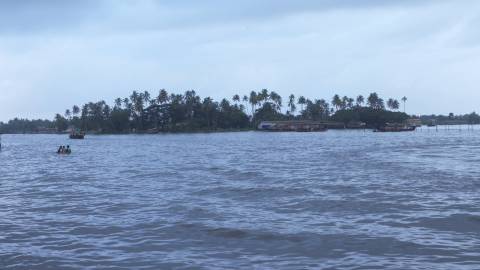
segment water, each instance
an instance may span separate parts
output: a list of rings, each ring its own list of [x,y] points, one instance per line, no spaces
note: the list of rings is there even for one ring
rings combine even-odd
[[[89,136],[83,141],[70,141],[63,135],[3,135],[4,148],[0,153],[0,264],[2,269],[331,269],[480,269],[480,131],[453,131],[431,132],[424,130],[412,133],[377,133],[358,131],[329,131],[325,133],[264,133],[254,132],[213,134],[122,136]],[[60,144],[70,144],[74,150],[71,156],[59,156],[54,153]]]

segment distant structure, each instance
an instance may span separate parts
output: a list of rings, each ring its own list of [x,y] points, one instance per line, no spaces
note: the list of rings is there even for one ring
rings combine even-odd
[[[258,129],[264,131],[282,131],[287,132],[285,131],[306,132],[315,132],[326,131],[327,127],[325,123],[316,121],[263,121],[259,124]]]
[[[411,118],[406,120],[406,125],[409,126],[420,127],[422,126],[422,122],[421,119],[417,118]]]

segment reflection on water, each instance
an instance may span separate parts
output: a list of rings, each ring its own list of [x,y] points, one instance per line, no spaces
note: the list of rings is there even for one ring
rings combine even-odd
[[[88,269],[112,267],[116,269],[183,269],[187,268],[226,269],[478,269],[480,259],[480,131],[459,131],[424,132],[385,134],[360,131],[331,131],[324,133],[261,133],[255,132],[208,134],[128,136],[89,136],[83,141],[71,141],[62,135],[3,135],[3,148],[0,154],[0,265],[5,269]],[[71,144],[73,155],[63,157],[54,153],[61,144]]]

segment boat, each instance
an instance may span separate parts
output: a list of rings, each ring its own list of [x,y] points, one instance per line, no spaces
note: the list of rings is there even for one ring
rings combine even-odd
[[[70,132],[69,138],[72,139],[84,139],[85,135],[85,133],[83,132],[72,132],[71,134]]]
[[[384,126],[380,127],[373,131],[378,132],[401,132],[414,131],[416,130],[416,126],[412,125],[401,124],[397,123],[388,123]]]
[[[265,131],[288,132],[320,132],[328,130],[324,123],[315,121],[263,121],[258,125],[258,130]]]

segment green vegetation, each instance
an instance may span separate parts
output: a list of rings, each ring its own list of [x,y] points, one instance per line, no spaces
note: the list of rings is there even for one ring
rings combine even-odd
[[[254,91],[242,96],[238,94],[234,95],[231,100],[223,99],[219,102],[215,101],[210,97],[202,98],[193,90],[187,91],[183,94],[170,93],[162,89],[154,97],[147,91],[141,92],[135,91],[128,97],[115,99],[112,107],[104,101],[90,102],[80,107],[76,106],[66,110],[64,114],[56,114],[53,121],[45,120],[35,120],[15,119],[5,123],[0,123],[0,133],[34,133],[63,132],[69,128],[73,128],[89,132],[100,133],[145,133],[168,132],[199,132],[230,130],[243,130],[254,129],[260,121],[271,120],[307,120],[340,122],[346,124],[356,122],[365,122],[369,128],[373,128],[381,126],[388,122],[393,123],[399,123],[405,121],[409,116],[403,112],[399,112],[400,104],[398,100],[390,98],[386,102],[376,93],[372,93],[367,97],[360,95],[355,98],[344,96],[334,95],[330,102],[323,99],[309,99],[302,96],[289,95],[285,103],[280,95],[275,92],[264,89],[258,92]],[[450,120],[464,120],[470,123],[480,123],[480,117],[474,113],[468,116],[446,117]],[[423,116],[421,120],[444,119],[439,116]],[[404,107],[407,99],[403,96],[402,100]]]
[[[475,112],[471,112],[473,113],[462,115],[455,115],[452,113],[448,113],[450,114],[446,116],[444,115],[424,115],[420,117],[421,120],[423,124],[427,125],[431,124],[442,125],[469,125],[480,124],[480,116]]]

